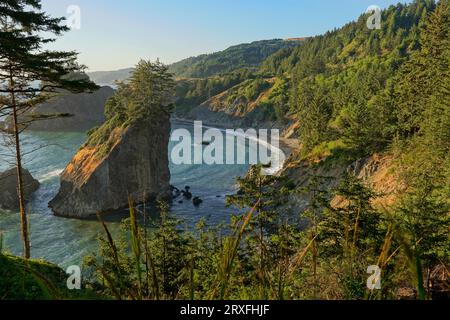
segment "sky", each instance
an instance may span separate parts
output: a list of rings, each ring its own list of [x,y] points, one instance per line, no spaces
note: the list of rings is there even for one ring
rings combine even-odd
[[[398,2],[411,2],[407,0],[42,0],[43,10],[55,17],[65,16],[70,21],[79,22],[79,26],[60,37],[51,47],[60,50],[74,50],[79,52],[79,62],[87,66],[89,71],[100,71],[115,70],[133,66],[141,59],[159,59],[163,62],[169,64],[191,56],[223,50],[232,45],[267,39],[313,36],[321,34],[354,20],[367,10],[368,6],[375,5],[385,8]],[[75,11],[68,12],[69,6],[78,6],[80,20]]]

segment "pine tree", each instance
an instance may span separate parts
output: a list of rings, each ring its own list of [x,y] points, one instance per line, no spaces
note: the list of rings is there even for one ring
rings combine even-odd
[[[282,204],[283,198],[289,191],[285,188],[280,186],[284,179],[274,176],[262,175],[262,165],[258,165],[252,167],[246,177],[242,178],[238,178],[238,184],[240,189],[237,195],[227,197],[227,204],[236,206],[239,208],[255,208],[255,218],[249,225],[256,230],[253,237],[249,240],[256,240],[259,256],[257,269],[258,271],[258,279],[260,282],[260,298],[267,298],[267,275],[268,271],[267,267],[266,238],[266,234],[277,227],[273,220],[276,220],[276,208]]]
[[[431,269],[438,261],[449,261],[449,250],[448,229],[450,225],[450,220],[448,213],[450,209],[449,195],[450,153],[450,76],[449,70],[450,64],[450,6],[448,0],[441,0],[438,5],[425,24],[422,32],[421,51],[411,59],[405,68],[408,72],[406,81],[400,84],[400,108],[402,116],[409,120],[407,125],[415,127],[413,136],[404,142],[403,155],[399,158],[401,167],[401,175],[407,188],[405,195],[401,198],[397,209],[400,223],[404,236],[402,241],[416,276],[416,283],[420,298],[424,300],[426,292],[424,285],[423,268]],[[411,134],[410,127],[405,130]]]
[[[439,92],[445,96],[449,97],[449,82],[443,79],[448,79],[449,67],[449,55],[448,51],[449,43],[449,20],[450,10],[448,0],[442,0],[431,15],[424,25],[424,28],[421,34],[421,50],[413,54],[410,61],[404,66],[402,72],[398,75],[397,98],[398,104],[397,113],[399,128],[399,132],[401,136],[410,137],[419,131],[423,122],[423,117],[426,105],[430,105],[432,96]]]
[[[300,139],[304,145],[305,151],[310,151],[315,146],[327,139],[328,135],[328,123],[331,117],[331,107],[327,99],[327,93],[325,88],[321,84],[317,84],[315,80],[307,79],[302,81],[301,81],[298,87],[297,107],[298,117],[302,123],[302,124],[299,130]]]
[[[328,206],[324,211],[323,221],[318,232],[321,245],[321,258],[334,259],[340,266],[342,274],[343,288],[349,298],[362,298],[364,291],[364,285],[365,270],[370,260],[374,258],[379,251],[383,240],[382,217],[372,206],[372,202],[378,195],[353,174],[345,174],[334,193],[336,202]]]
[[[8,0],[0,2],[0,92],[1,97],[0,116],[10,116],[12,120],[18,183],[19,206],[20,210],[22,235],[24,246],[23,254],[25,258],[30,258],[30,248],[27,219],[25,205],[24,185],[22,177],[22,165],[20,139],[20,134],[23,130],[18,117],[23,115],[31,108],[51,97],[51,94],[62,88],[77,92],[89,89],[93,89],[97,87],[85,78],[75,74],[81,71],[82,67],[76,64],[76,52],[51,51],[44,49],[45,45],[55,40],[42,35],[50,33],[58,36],[69,29],[62,25],[64,18],[53,18],[42,12],[39,0]],[[42,83],[37,89],[33,84],[38,81]]]

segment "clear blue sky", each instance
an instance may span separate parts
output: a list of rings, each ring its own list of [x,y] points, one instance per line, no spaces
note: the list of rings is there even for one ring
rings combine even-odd
[[[133,66],[140,58],[151,59],[159,58],[166,63],[171,63],[190,56],[222,50],[232,45],[258,40],[318,35],[355,19],[371,5],[377,5],[383,8],[398,2],[409,2],[409,0],[42,0],[43,9],[54,16],[67,16],[66,10],[69,5],[78,5],[81,10],[81,29],[69,31],[51,47],[66,50],[75,50],[80,52],[79,61],[88,66],[90,71],[113,70]]]

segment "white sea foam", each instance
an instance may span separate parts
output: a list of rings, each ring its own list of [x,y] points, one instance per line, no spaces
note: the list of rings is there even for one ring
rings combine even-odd
[[[173,142],[180,142],[172,150],[171,159],[174,164],[200,164],[204,163],[211,164],[245,164],[245,154],[242,148],[247,149],[244,139],[250,142],[248,148],[249,158],[248,164],[257,164],[258,162],[270,165],[262,169],[262,174],[267,175],[277,175],[283,168],[286,157],[283,151],[279,146],[279,131],[275,129],[270,130],[271,138],[270,144],[268,141],[268,130],[259,130],[259,134],[255,129],[250,129],[246,131],[239,129],[221,129],[204,126],[202,121],[194,121],[194,136],[186,129],[182,128],[173,131],[170,140]],[[211,138],[215,139],[211,144],[215,153],[215,159],[204,154],[202,146],[206,140],[209,146]],[[236,137],[241,140],[241,144],[237,144],[239,156],[237,162],[234,158],[234,152],[232,148],[236,147],[234,138],[228,140],[228,137]],[[231,158],[225,158],[225,150],[233,152]],[[224,133],[227,137],[225,142],[219,141],[218,145],[215,144],[217,140],[223,139]],[[194,161],[192,158],[192,150],[189,148],[194,148]],[[202,130],[209,129],[206,133]],[[268,154],[270,150],[271,155]]]
[[[38,178],[39,182],[44,182],[49,180],[55,177],[59,177],[64,170],[65,169],[56,169],[49,172],[43,174]]]

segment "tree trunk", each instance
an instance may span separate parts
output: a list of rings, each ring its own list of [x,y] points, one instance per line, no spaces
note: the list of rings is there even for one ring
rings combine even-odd
[[[420,300],[426,300],[426,295],[424,286],[424,282],[422,264],[417,248],[415,250],[415,255],[416,271],[418,295]]]
[[[19,205],[21,221],[21,231],[23,243],[23,256],[26,260],[30,258],[30,244],[28,230],[28,223],[25,206],[24,189],[23,179],[22,172],[22,163],[20,145],[18,120],[17,111],[17,106],[14,92],[13,88],[14,86],[14,82],[11,76],[10,82],[11,94],[11,100],[13,112],[13,117],[14,133],[16,158],[17,174],[18,190]]]
[[[257,207],[258,213],[259,228],[260,262],[260,267],[259,265],[261,276],[261,288],[260,297],[262,300],[266,299],[266,274],[265,265],[264,242],[264,231],[261,201],[262,203],[262,185],[261,176],[259,176],[258,181],[258,193],[259,191],[258,198],[259,198]]]

